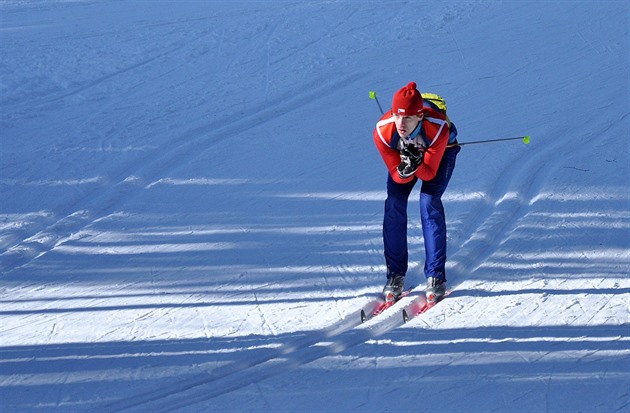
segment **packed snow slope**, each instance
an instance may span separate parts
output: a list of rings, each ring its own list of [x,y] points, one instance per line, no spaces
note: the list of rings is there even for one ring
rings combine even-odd
[[[400,1],[4,1],[0,2],[0,252],[0,400],[2,412],[184,411],[201,412],[629,412],[630,408],[630,205],[628,5],[627,1],[462,1],[436,2]],[[400,314],[409,297],[381,316],[361,325],[358,311],[377,297],[385,280],[381,227],[386,171],[370,136],[381,112],[367,93],[373,89],[386,109],[396,89],[414,80],[422,91],[444,95],[461,142],[532,135],[529,146],[519,141],[463,146],[445,201],[449,230],[448,280],[453,294],[433,308],[404,325]],[[407,285],[422,285],[423,246],[415,190],[409,210],[411,264]]]

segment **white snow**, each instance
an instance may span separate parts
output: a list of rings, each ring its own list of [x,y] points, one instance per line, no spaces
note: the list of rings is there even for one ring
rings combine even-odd
[[[411,2],[333,1],[105,1],[5,0],[0,3],[0,409],[4,412],[150,411],[229,412],[613,412],[630,411],[630,280],[629,7],[626,1]],[[413,79],[423,91],[444,95],[462,142],[531,135],[529,146],[518,141],[464,146],[445,198],[449,229],[448,277],[453,293],[435,308],[403,325],[400,311],[408,298],[383,315],[361,325],[358,312],[378,295],[384,283],[381,230],[386,171],[372,141],[372,130],[381,113],[367,92],[374,90],[386,108],[394,91]],[[423,247],[415,190],[410,207],[410,285],[422,284]]]

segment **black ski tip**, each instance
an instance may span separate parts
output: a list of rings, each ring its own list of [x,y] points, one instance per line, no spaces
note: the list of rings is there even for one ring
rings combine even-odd
[[[409,321],[409,316],[405,308],[404,310],[403,308],[402,312],[403,322],[405,323]]]
[[[361,313],[361,321],[362,323],[366,321],[367,320],[367,316],[364,310],[362,308]]]

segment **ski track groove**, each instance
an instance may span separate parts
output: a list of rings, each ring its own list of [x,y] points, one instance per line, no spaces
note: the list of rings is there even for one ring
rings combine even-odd
[[[403,325],[400,311],[406,303],[415,297],[410,295],[399,301],[391,309],[361,326],[359,312],[350,314],[336,323],[324,329],[310,332],[304,337],[283,345],[279,348],[270,350],[255,359],[246,361],[236,361],[224,367],[218,372],[211,371],[197,374],[163,389],[138,395],[103,406],[105,410],[168,412],[183,408],[218,397],[250,385],[259,383],[268,378],[294,370],[314,361],[337,354],[385,334]]]
[[[108,182],[117,182],[108,190],[104,191],[100,187],[89,191],[72,206],[64,208],[58,215],[62,217],[50,225],[44,224],[31,229],[24,239],[0,254],[0,274],[5,275],[35,260],[63,243],[75,233],[87,227],[94,222],[114,212],[119,205],[128,200],[144,188],[124,181],[130,176],[142,176],[145,183],[149,183],[171,171],[202,150],[233,137],[232,133],[226,133],[234,128],[233,123],[226,123],[223,119],[204,125],[195,127],[174,139],[169,140],[134,163],[134,167],[118,172],[114,178],[108,179]],[[327,83],[315,82],[302,89],[304,93],[297,95],[289,92],[254,109],[251,114],[239,119],[239,125],[254,125],[240,129],[240,133],[247,133],[253,126],[257,127],[273,119],[275,114],[280,113],[287,114],[326,96],[325,90],[335,90],[347,88],[360,81],[364,74],[353,73]]]
[[[342,351],[339,347],[329,346],[317,346],[317,344],[341,337],[346,333],[352,332],[360,323],[359,313],[350,315],[325,329],[311,332],[302,337],[286,343],[280,347],[266,351],[261,355],[252,359],[235,361],[227,366],[221,367],[219,372],[214,370],[189,376],[184,380],[178,380],[170,386],[157,390],[125,399],[103,406],[103,410],[110,411],[128,410],[133,411],[168,411],[219,396],[247,385],[257,383],[268,377],[295,368],[322,357]],[[361,337],[356,344],[370,339]]]
[[[514,229],[518,227],[518,222],[528,213],[528,209],[522,206],[529,203],[539,194],[541,188],[560,166],[550,161],[554,158],[556,149],[562,148],[562,144],[557,141],[548,144],[549,148],[543,152],[538,151],[536,155],[528,158],[524,162],[516,161],[511,163],[499,173],[488,196],[488,200],[469,221],[467,228],[460,232],[469,235],[467,239],[459,244],[458,248],[450,260],[455,263],[452,267],[457,279],[463,274],[470,275],[478,271],[480,267],[492,254],[495,249],[509,238]],[[511,193],[517,194],[516,199],[504,198]]]

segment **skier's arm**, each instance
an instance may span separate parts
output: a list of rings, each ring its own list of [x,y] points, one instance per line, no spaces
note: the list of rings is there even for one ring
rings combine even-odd
[[[375,130],[373,134],[374,142],[385,163],[390,175],[395,182],[402,184],[407,183],[413,180],[414,176],[409,177],[404,179],[399,176],[398,167],[401,161],[400,154],[398,150],[393,149],[384,143],[379,136],[377,131]]]

